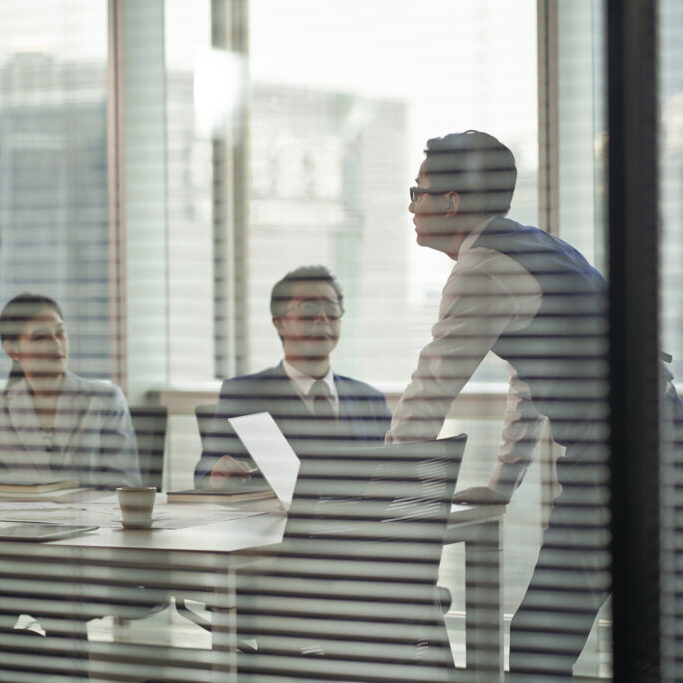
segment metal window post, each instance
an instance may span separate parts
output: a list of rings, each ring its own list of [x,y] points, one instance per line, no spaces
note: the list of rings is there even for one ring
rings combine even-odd
[[[609,221],[611,447],[614,649],[614,679],[622,682],[659,680],[658,670],[661,650],[659,620],[659,472],[658,276],[657,49],[657,0],[609,0],[607,19],[608,47]]]

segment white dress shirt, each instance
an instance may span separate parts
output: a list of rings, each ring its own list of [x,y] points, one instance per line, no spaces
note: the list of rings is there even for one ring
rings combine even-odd
[[[309,396],[313,384],[320,379],[325,383],[330,392],[330,397],[335,415],[339,416],[339,401],[338,396],[334,382],[334,376],[331,367],[323,378],[314,378],[302,372],[290,364],[286,360],[282,360],[283,368],[285,372],[294,384],[298,394],[312,415],[314,414],[314,398]]]
[[[452,403],[502,333],[520,330],[528,325],[541,308],[542,291],[536,279],[518,262],[503,253],[483,247],[472,247],[475,241],[493,218],[489,218],[472,231],[462,243],[457,260],[443,289],[438,320],[432,329],[432,339],[421,351],[416,369],[394,412],[391,429],[387,435],[387,443],[436,439]],[[510,376],[502,439],[499,450],[499,463],[508,469],[505,478],[512,478],[515,486],[530,462],[541,431],[542,421],[531,401],[529,389],[510,366]]]

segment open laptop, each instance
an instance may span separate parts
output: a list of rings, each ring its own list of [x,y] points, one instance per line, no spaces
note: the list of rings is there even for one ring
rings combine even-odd
[[[288,511],[291,505],[300,466],[300,460],[270,414],[263,412],[229,419],[230,424],[242,442],[284,509]]]

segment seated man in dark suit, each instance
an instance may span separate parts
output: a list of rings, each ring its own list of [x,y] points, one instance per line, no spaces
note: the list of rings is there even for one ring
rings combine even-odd
[[[261,412],[270,412],[297,454],[302,457],[335,444],[343,445],[352,440],[360,445],[382,444],[391,419],[384,395],[366,383],[332,373],[329,356],[338,343],[343,312],[343,296],[338,283],[325,266],[303,266],[289,273],[272,287],[270,308],[273,323],[283,344],[285,358],[276,366],[254,374],[223,381],[218,407],[209,434],[204,436],[202,457],[195,469],[195,486],[200,487],[220,488],[230,476],[247,476],[252,463],[243,445],[230,426],[228,418]]]

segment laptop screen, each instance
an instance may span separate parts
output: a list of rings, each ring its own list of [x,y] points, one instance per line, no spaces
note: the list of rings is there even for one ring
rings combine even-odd
[[[282,505],[287,511],[290,507],[299,471],[300,463],[299,459],[269,413],[265,412],[231,418],[229,422],[246,448]]]

